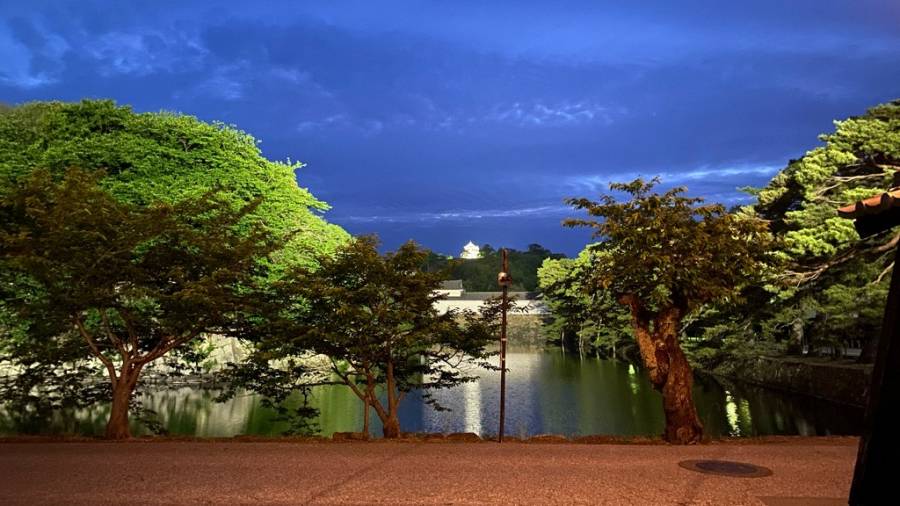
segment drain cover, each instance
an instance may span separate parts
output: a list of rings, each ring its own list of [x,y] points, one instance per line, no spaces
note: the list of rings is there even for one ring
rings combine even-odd
[[[690,470],[707,474],[735,477],[745,477],[750,478],[770,476],[773,472],[767,468],[746,463],[718,460],[687,460],[677,463],[681,467]]]

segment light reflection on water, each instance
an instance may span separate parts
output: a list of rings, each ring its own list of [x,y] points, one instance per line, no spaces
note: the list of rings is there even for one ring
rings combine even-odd
[[[663,417],[660,395],[652,388],[642,371],[629,364],[550,352],[513,352],[508,355],[506,433],[515,437],[547,433],[570,435],[606,434],[615,435],[656,435],[663,431]],[[694,397],[707,433],[713,436],[727,435],[742,436],[777,434],[821,435],[859,433],[862,415],[861,410],[750,386],[729,384],[726,388],[710,378],[698,377],[695,383]],[[244,434],[278,435],[288,428],[286,424],[272,421],[273,412],[260,406],[258,396],[244,393],[225,403],[214,403],[215,393],[188,388],[149,393],[144,399],[147,406],[158,412],[161,423],[170,433],[212,437]],[[499,372],[480,370],[481,380],[434,393],[434,399],[452,411],[435,411],[415,392],[409,394],[400,405],[402,430],[412,432],[473,432],[485,435],[496,434],[499,398]],[[328,435],[336,431],[359,431],[363,424],[361,402],[345,387],[331,385],[314,388],[311,403],[321,411],[317,420],[321,434]],[[58,414],[53,423],[38,427],[14,428],[0,410],[0,433],[26,429],[31,432],[102,433],[108,408],[101,408]],[[371,418],[371,433],[380,435],[380,424],[373,412]]]

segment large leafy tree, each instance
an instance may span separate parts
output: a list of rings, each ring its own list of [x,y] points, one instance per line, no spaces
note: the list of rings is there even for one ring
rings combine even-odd
[[[666,421],[665,440],[675,443],[695,443],[701,439],[703,429],[692,399],[692,371],[679,343],[679,330],[684,318],[707,303],[736,295],[738,288],[753,279],[763,266],[762,260],[771,240],[765,223],[755,218],[728,213],[720,204],[702,204],[702,199],[683,196],[684,188],[675,188],[660,194],[653,191],[659,179],[648,182],[638,179],[629,183],[610,184],[610,190],[624,193],[630,199],[619,203],[613,195],[603,195],[599,201],[580,198],[567,201],[577,209],[585,210],[592,218],[566,220],[566,226],[589,226],[601,241],[593,247],[597,253],[589,274],[593,291],[610,293],[630,311],[632,326],[642,359],[654,387],[662,393]]]
[[[282,308],[281,317],[273,321],[258,349],[260,354],[273,363],[283,363],[310,350],[328,357],[331,372],[367,406],[371,406],[383,424],[383,433],[388,439],[400,435],[398,404],[410,390],[421,390],[426,400],[439,409],[429,394],[433,389],[450,387],[476,379],[460,366],[467,364],[488,367],[486,347],[495,336],[498,304],[489,304],[483,313],[439,313],[434,307],[443,273],[422,270],[427,252],[410,241],[386,256],[378,253],[375,238],[361,237],[341,248],[335,255],[321,258],[317,270],[301,269],[291,272],[273,288],[275,306]]]
[[[294,266],[314,266],[316,257],[329,254],[350,238],[341,228],[327,223],[320,214],[329,207],[297,185],[296,172],[302,164],[271,161],[262,156],[257,141],[247,133],[220,123],[205,123],[193,117],[169,112],[139,113],[108,100],[87,100],[76,103],[36,102],[0,109],[0,197],[20,191],[35,170],[47,171],[53,181],[60,181],[71,167],[97,176],[99,186],[118,201],[139,208],[163,204],[172,205],[204,199],[215,189],[217,201],[240,208],[247,205],[248,219],[237,224],[238,230],[250,234],[260,225],[276,236],[287,239],[265,262],[270,281]],[[97,395],[83,395],[76,386],[90,380],[89,368],[73,360],[65,341],[32,339],[33,335],[43,335],[40,319],[23,320],[6,304],[0,303],[0,350],[5,358],[15,356],[31,365],[17,369],[18,373],[0,392],[6,398],[44,408],[21,410],[30,413],[49,413],[51,408],[88,405]],[[28,289],[25,283],[7,283],[3,288]],[[25,291],[13,296],[23,299],[30,295]],[[184,366],[184,361],[172,361],[172,366]],[[40,391],[39,397],[26,393]]]
[[[765,326],[775,339],[788,340],[797,351],[805,343],[814,351],[819,345],[840,347],[847,338],[856,338],[868,343],[865,351],[871,351],[879,328],[894,251],[900,238],[896,228],[861,241],[851,221],[836,216],[836,208],[882,192],[893,185],[900,166],[900,100],[870,108],[864,115],[835,122],[835,132],[821,136],[823,144],[790,163],[763,188],[752,191],[758,200],[748,209],[769,222],[779,242],[778,252],[788,267],[771,285],[778,290],[779,300],[773,314],[756,316],[766,320]],[[871,358],[869,353],[863,353],[863,359]]]
[[[258,201],[236,206],[217,192],[182,199],[176,204],[158,203],[139,206],[116,199],[97,184],[101,174],[72,169],[57,183],[47,170],[37,170],[21,180],[16,188],[0,196],[0,263],[3,273],[3,303],[7,314],[29,324],[26,332],[18,332],[15,325],[2,326],[7,349],[16,352],[9,359],[27,375],[35,363],[76,363],[93,358],[109,377],[111,408],[105,437],[118,439],[130,437],[129,406],[144,368],[175,350],[185,347],[204,334],[240,335],[255,281],[265,278],[264,261],[278,245],[254,215]]]
[[[247,133],[222,123],[207,123],[190,116],[171,112],[137,113],[127,106],[118,106],[110,100],[85,100],[77,103],[33,102],[0,111],[0,193],[10,190],[37,168],[46,169],[58,179],[72,166],[87,171],[101,171],[105,175],[99,183],[119,200],[142,206],[159,202],[174,203],[189,197],[198,197],[222,185],[221,198],[236,203],[244,203],[266,197],[253,211],[275,235],[293,234],[291,239],[275,257],[275,266],[312,265],[316,256],[328,253],[350,238],[341,228],[327,223],[320,215],[329,207],[296,183],[296,172],[303,164],[268,160],[262,155],[257,140]]]

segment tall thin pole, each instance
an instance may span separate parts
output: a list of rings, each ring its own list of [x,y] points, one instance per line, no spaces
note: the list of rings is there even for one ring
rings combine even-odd
[[[501,251],[502,265],[501,272],[498,277],[498,282],[501,286],[502,292],[501,319],[500,348],[500,362],[501,374],[500,397],[499,429],[498,434],[498,443],[502,443],[504,434],[505,414],[506,376],[507,323],[508,297],[508,287],[511,281],[508,272],[508,252],[504,247]]]

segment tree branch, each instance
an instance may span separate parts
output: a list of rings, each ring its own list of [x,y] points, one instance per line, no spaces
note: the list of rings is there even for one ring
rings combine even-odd
[[[794,278],[796,286],[816,280],[829,269],[845,263],[857,257],[861,254],[866,254],[871,253],[878,254],[886,252],[897,246],[900,241],[900,234],[896,234],[886,243],[870,249],[871,250],[860,250],[857,246],[852,249],[830,261],[824,263],[810,271],[804,272],[788,271],[786,276]]]
[[[75,316],[74,322],[80,333],[89,346],[92,352],[103,364],[106,368],[112,382],[114,387],[118,380],[114,364],[109,358],[105,357],[99,349],[89,332],[88,332],[79,318]]]
[[[106,308],[100,310],[101,320],[107,337],[113,344],[122,356],[123,362],[127,362],[130,356],[121,339],[118,338],[113,331],[109,320]]]
[[[126,330],[129,336],[129,340],[132,348],[132,352],[135,353],[138,351],[138,346],[137,335],[134,329],[133,323],[133,319],[131,315],[128,311],[123,308],[119,308],[118,311],[120,315],[125,323]]]
[[[179,338],[172,338],[160,340],[160,341],[151,351],[144,355],[139,357],[134,361],[137,363],[144,364],[154,360],[164,355],[176,347],[186,343],[197,337],[201,331],[201,327],[196,328],[186,335]]]
[[[874,284],[879,284],[882,280],[894,267],[895,262],[891,262],[879,275],[875,281],[871,283]]]

